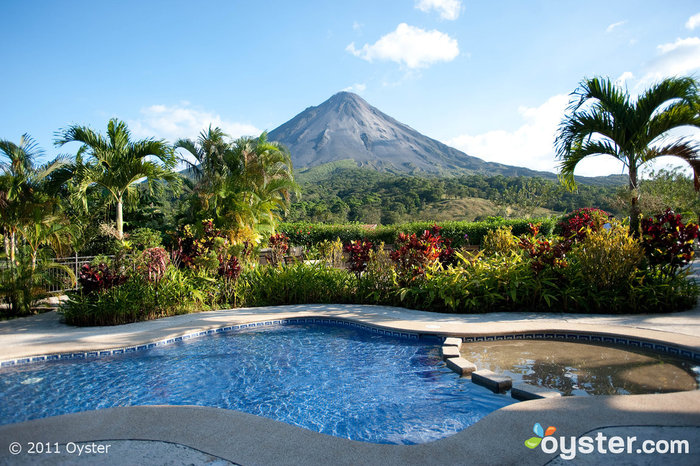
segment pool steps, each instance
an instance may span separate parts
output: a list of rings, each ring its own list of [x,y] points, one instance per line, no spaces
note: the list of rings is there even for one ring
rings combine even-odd
[[[512,381],[511,377],[495,373],[486,369],[480,369],[471,374],[473,384],[474,383],[483,386],[497,393],[504,393],[512,387]]]
[[[513,386],[511,390],[511,395],[515,400],[523,401],[546,398],[558,398],[562,396],[560,392],[531,384],[522,383]]]
[[[469,376],[478,369],[475,364],[461,357],[456,357],[452,358],[448,358],[446,361],[447,368],[449,368],[461,376]]]
[[[513,398],[520,401],[532,400],[536,399],[561,397],[561,393],[556,391],[534,385],[523,383],[513,386],[511,378],[507,376],[484,369],[479,370],[474,363],[461,357],[460,352],[463,340],[455,337],[449,337],[445,339],[441,348],[441,354],[446,363],[447,367],[461,376],[470,376],[473,383],[483,386],[497,393],[502,393],[510,390]]]

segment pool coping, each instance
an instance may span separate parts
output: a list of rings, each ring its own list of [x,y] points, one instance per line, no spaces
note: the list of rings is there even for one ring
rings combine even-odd
[[[608,426],[628,426],[633,436],[636,426],[679,426],[689,429],[700,426],[700,390],[689,392],[649,395],[627,395],[611,397],[568,397],[521,402],[498,410],[458,434],[427,444],[407,446],[370,444],[328,436],[279,422],[238,412],[214,408],[173,406],[115,408],[54,417],[0,426],[0,457],[16,461],[21,458],[8,456],[8,444],[12,441],[89,441],[126,439],[164,441],[188,446],[234,462],[248,464],[285,464],[293,457],[295,462],[312,464],[347,463],[389,464],[462,463],[466,457],[472,462],[488,464],[543,464],[556,456],[528,450],[522,443],[531,436],[533,422],[555,426],[565,435],[579,435]],[[374,306],[338,305],[311,305],[219,311],[160,319],[158,325],[130,324],[125,338],[124,326],[88,330],[68,327],[58,338],[32,338],[31,325],[18,324],[25,329],[13,340],[21,342],[14,350],[13,360],[48,354],[85,354],[100,347],[111,351],[175,339],[188,333],[200,336],[217,333],[216,329],[286,319],[336,320],[378,331],[437,338],[452,336],[471,339],[534,335],[588,335],[648,342],[700,353],[700,337],[633,326],[596,324],[553,320],[487,321],[488,314],[478,323],[457,316]],[[8,334],[9,327],[0,325],[0,349],[5,353],[13,339]],[[440,323],[440,330],[430,327]]]

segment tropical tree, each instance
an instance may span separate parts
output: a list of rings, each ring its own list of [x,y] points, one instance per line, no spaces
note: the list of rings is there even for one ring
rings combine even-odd
[[[52,195],[64,180],[63,176],[51,179],[51,175],[64,167],[67,163],[64,157],[58,157],[52,161],[42,165],[36,166],[36,160],[44,154],[37,144],[28,134],[24,134],[21,138],[19,145],[7,140],[0,140],[0,223],[5,241],[5,252],[9,259],[14,261],[17,244],[17,232],[22,226],[35,220],[35,214],[37,210],[48,215],[52,213],[57,205],[57,201]]]
[[[575,186],[574,171],[580,161],[590,156],[609,155],[622,162],[627,168],[631,195],[630,208],[630,232],[638,236],[640,211],[639,202],[639,170],[642,165],[660,156],[676,156],[687,162],[693,168],[695,190],[700,190],[700,146],[696,140],[680,137],[672,137],[671,131],[684,126],[700,128],[700,101],[697,81],[687,77],[666,79],[654,85],[633,100],[627,91],[614,84],[608,79],[596,78],[583,80],[576,91],[571,94],[573,98],[566,115],[560,125],[556,141],[557,158],[561,160],[560,177],[564,185],[573,190]]]
[[[294,180],[291,158],[288,150],[279,143],[267,141],[267,132],[256,138],[243,136],[232,143],[227,142],[225,133],[219,128],[210,128],[202,132],[196,142],[189,140],[179,140],[174,147],[184,149],[192,155],[196,162],[189,162],[195,182],[195,197],[191,201],[190,212],[197,211],[201,218],[214,218],[218,227],[228,230],[233,236],[242,231],[262,230],[273,232],[280,213],[289,209],[291,195],[300,189]]]
[[[208,210],[210,201],[216,194],[226,175],[226,166],[225,161],[226,155],[231,149],[230,143],[226,141],[227,135],[218,127],[212,129],[211,124],[208,129],[202,131],[196,141],[189,139],[179,139],[174,145],[174,149],[183,149],[193,157],[194,161],[184,156],[179,159],[187,164],[190,177],[194,182],[193,191],[203,210]]]
[[[289,207],[291,195],[300,191],[294,179],[291,157],[287,148],[280,143],[268,141],[266,131],[257,138],[247,137],[239,138],[234,142],[230,151],[226,153],[225,162],[227,169],[227,176],[224,181],[222,192],[216,210],[225,220],[225,224],[233,228],[241,228],[247,225],[258,229],[274,232],[276,222],[280,217],[279,212],[286,212]]]
[[[157,182],[162,181],[178,184],[180,180],[179,176],[172,170],[177,160],[173,150],[165,141],[151,138],[139,140],[134,142],[130,140],[131,135],[125,122],[114,119],[110,119],[106,137],[85,126],[74,125],[57,133],[56,145],[61,146],[70,142],[79,142],[84,145],[80,149],[88,154],[88,162],[76,164],[75,175],[77,188],[76,195],[87,205],[87,192],[89,187],[98,186],[116,203],[116,219],[117,237],[123,240],[123,207],[125,200],[138,194],[136,187],[139,182],[145,178],[149,191],[158,187]]]

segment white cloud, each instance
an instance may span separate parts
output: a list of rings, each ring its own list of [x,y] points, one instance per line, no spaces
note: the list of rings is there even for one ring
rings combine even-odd
[[[623,20],[615,23],[610,24],[606,29],[606,33],[609,33],[613,31],[614,29],[627,23],[627,20]]]
[[[689,18],[685,25],[686,28],[692,30],[699,26],[700,26],[700,13],[694,15]]]
[[[700,37],[691,37],[684,39],[678,39],[672,43],[662,44],[656,47],[660,54],[647,64],[647,73],[640,81],[636,87],[646,86],[652,82],[668,77],[686,75],[696,71],[700,69]]]
[[[439,13],[441,18],[448,20],[456,20],[459,16],[462,6],[460,0],[417,0],[415,6],[418,9],[426,13],[435,10]]]
[[[226,121],[220,115],[205,111],[191,108],[188,102],[183,102],[178,105],[169,106],[163,105],[154,105],[140,109],[141,117],[129,122],[129,126],[136,137],[142,138],[149,137],[163,138],[172,143],[181,138],[187,138],[196,139],[200,132],[210,126],[219,127],[233,139],[245,135],[258,136],[262,131],[251,124]]]
[[[569,101],[569,95],[555,95],[538,107],[520,107],[518,111],[525,123],[514,131],[495,130],[475,135],[464,134],[446,141],[447,144],[464,151],[468,154],[489,161],[553,172],[557,172],[559,162],[555,159],[554,142],[558,127],[566,111]],[[622,165],[611,157],[597,157],[580,163],[576,170],[576,175],[589,176],[606,175],[612,173],[621,173]]]
[[[629,71],[624,71],[614,82],[618,85],[623,86],[627,83],[627,81],[634,79],[634,75],[633,73]]]
[[[382,37],[373,45],[366,44],[359,49],[355,48],[354,42],[347,46],[346,50],[356,56],[370,62],[377,60],[386,60],[393,61],[411,68],[423,68],[440,61],[450,62],[460,54],[457,41],[446,34],[436,30],[428,31],[401,22],[396,30]]]
[[[363,83],[356,83],[343,89],[341,90],[347,92],[352,92],[360,94],[366,90],[366,85]]]
[[[362,29],[364,25],[356,21],[354,21],[352,26],[353,30],[358,31]]]

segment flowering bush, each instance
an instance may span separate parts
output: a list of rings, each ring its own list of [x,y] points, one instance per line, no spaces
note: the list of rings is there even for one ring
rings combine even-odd
[[[89,293],[100,292],[122,284],[126,281],[127,276],[113,272],[107,264],[103,262],[96,265],[85,264],[81,269],[78,281],[83,291]]]
[[[352,241],[351,243],[344,246],[344,251],[349,254],[349,270],[355,273],[359,277],[366,268],[370,258],[370,252],[372,249],[372,243],[368,241]]]
[[[603,210],[595,208],[580,208],[563,217],[557,226],[557,230],[564,238],[572,238],[577,241],[583,240],[588,230],[595,232],[601,229],[607,222],[610,214]]]
[[[534,272],[538,274],[546,268],[553,269],[561,269],[568,266],[566,255],[571,248],[572,243],[572,239],[566,239],[559,241],[553,241],[546,238],[537,238],[539,231],[539,226],[530,224],[530,235],[521,237],[519,245],[529,256],[531,260],[531,266]]]
[[[678,269],[688,264],[694,257],[693,243],[698,237],[698,225],[692,223],[684,224],[680,215],[669,209],[653,218],[642,219],[642,245],[651,266],[668,275],[675,275]]]
[[[283,233],[278,233],[270,236],[269,241],[269,246],[271,249],[271,261],[273,265],[277,265],[283,263],[284,256],[287,252],[289,248],[288,241],[289,243],[289,238]]]

